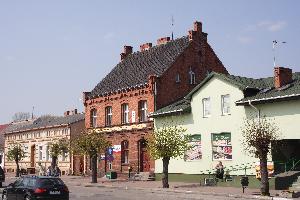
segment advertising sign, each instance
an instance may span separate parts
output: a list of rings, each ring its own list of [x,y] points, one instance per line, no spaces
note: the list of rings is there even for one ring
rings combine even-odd
[[[272,177],[274,174],[274,162],[267,162],[268,177]],[[255,166],[256,174],[256,178],[259,179],[261,178],[260,167],[260,162],[256,162]]]
[[[222,133],[218,134],[212,134],[212,148],[213,160],[232,160],[232,150],[231,137],[231,133]]]
[[[185,161],[193,161],[202,159],[202,155],[201,142],[201,135],[199,134],[197,135],[192,135],[190,139],[189,145],[193,146],[192,147],[191,149],[186,152],[185,157]]]

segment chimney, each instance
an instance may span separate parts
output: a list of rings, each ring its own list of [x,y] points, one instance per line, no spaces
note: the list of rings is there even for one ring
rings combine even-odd
[[[141,45],[140,46],[140,51],[142,51],[142,52],[146,50],[148,50],[152,47],[152,43],[146,43]]]
[[[124,48],[123,53],[119,54],[121,55],[121,61],[127,57],[127,56],[133,52],[132,49],[133,51],[133,47],[131,46],[126,46],[125,44]]]
[[[71,111],[71,115],[73,115],[77,114],[77,109],[75,109]]]
[[[199,40],[199,42],[202,35],[202,23],[197,21],[195,21],[193,25],[193,30],[189,30],[188,32],[188,36],[190,41],[195,40]],[[207,33],[205,36],[205,39],[207,39]]]
[[[70,111],[66,111],[65,113],[64,111],[64,116],[69,116],[70,115]]]
[[[280,67],[275,67],[274,70],[274,84],[276,89],[277,89],[291,82],[292,82],[292,70],[288,68]]]
[[[169,40],[170,42],[170,37],[162,37],[164,38],[159,38],[157,41],[157,45],[166,44]]]

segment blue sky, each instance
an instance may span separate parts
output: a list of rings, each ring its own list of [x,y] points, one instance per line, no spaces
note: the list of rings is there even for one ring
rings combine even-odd
[[[170,1],[114,0],[107,1],[93,0],[86,1],[80,0],[22,0],[0,1],[0,89],[1,93],[0,104],[0,124],[10,122],[13,114],[17,112],[31,112],[33,105],[35,109],[35,115],[51,114],[56,115],[62,115],[65,110],[76,108],[83,112],[83,106],[81,100],[82,92],[91,90],[120,60],[120,54],[124,45],[132,45],[136,52],[140,44],[148,42],[156,43],[157,38],[171,35],[171,15],[175,20],[174,32],[176,37],[185,36],[195,20],[201,21],[203,25],[203,30],[208,33],[208,40],[218,56],[231,74],[252,77],[265,77],[273,75],[273,60],[272,43],[274,39],[288,42],[277,47],[276,52],[278,65],[290,67],[295,71],[300,71],[300,60],[299,56],[300,48],[300,27],[299,23],[300,15],[300,1],[292,0],[253,0],[249,1],[239,0],[192,0],[186,1],[174,0]]]

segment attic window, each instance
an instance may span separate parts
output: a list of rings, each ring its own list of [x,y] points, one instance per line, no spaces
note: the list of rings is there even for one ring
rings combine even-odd
[[[175,81],[176,83],[180,83],[180,76],[178,72],[176,75]]]
[[[189,76],[189,82],[192,86],[193,85],[197,82],[195,80],[196,76],[195,78],[195,73],[193,72],[191,68],[190,67]]]

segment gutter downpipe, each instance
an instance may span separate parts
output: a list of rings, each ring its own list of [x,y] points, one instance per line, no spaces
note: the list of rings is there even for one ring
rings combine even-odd
[[[252,104],[251,100],[248,100],[249,105],[257,111],[257,118],[259,122],[260,120],[260,110]]]

